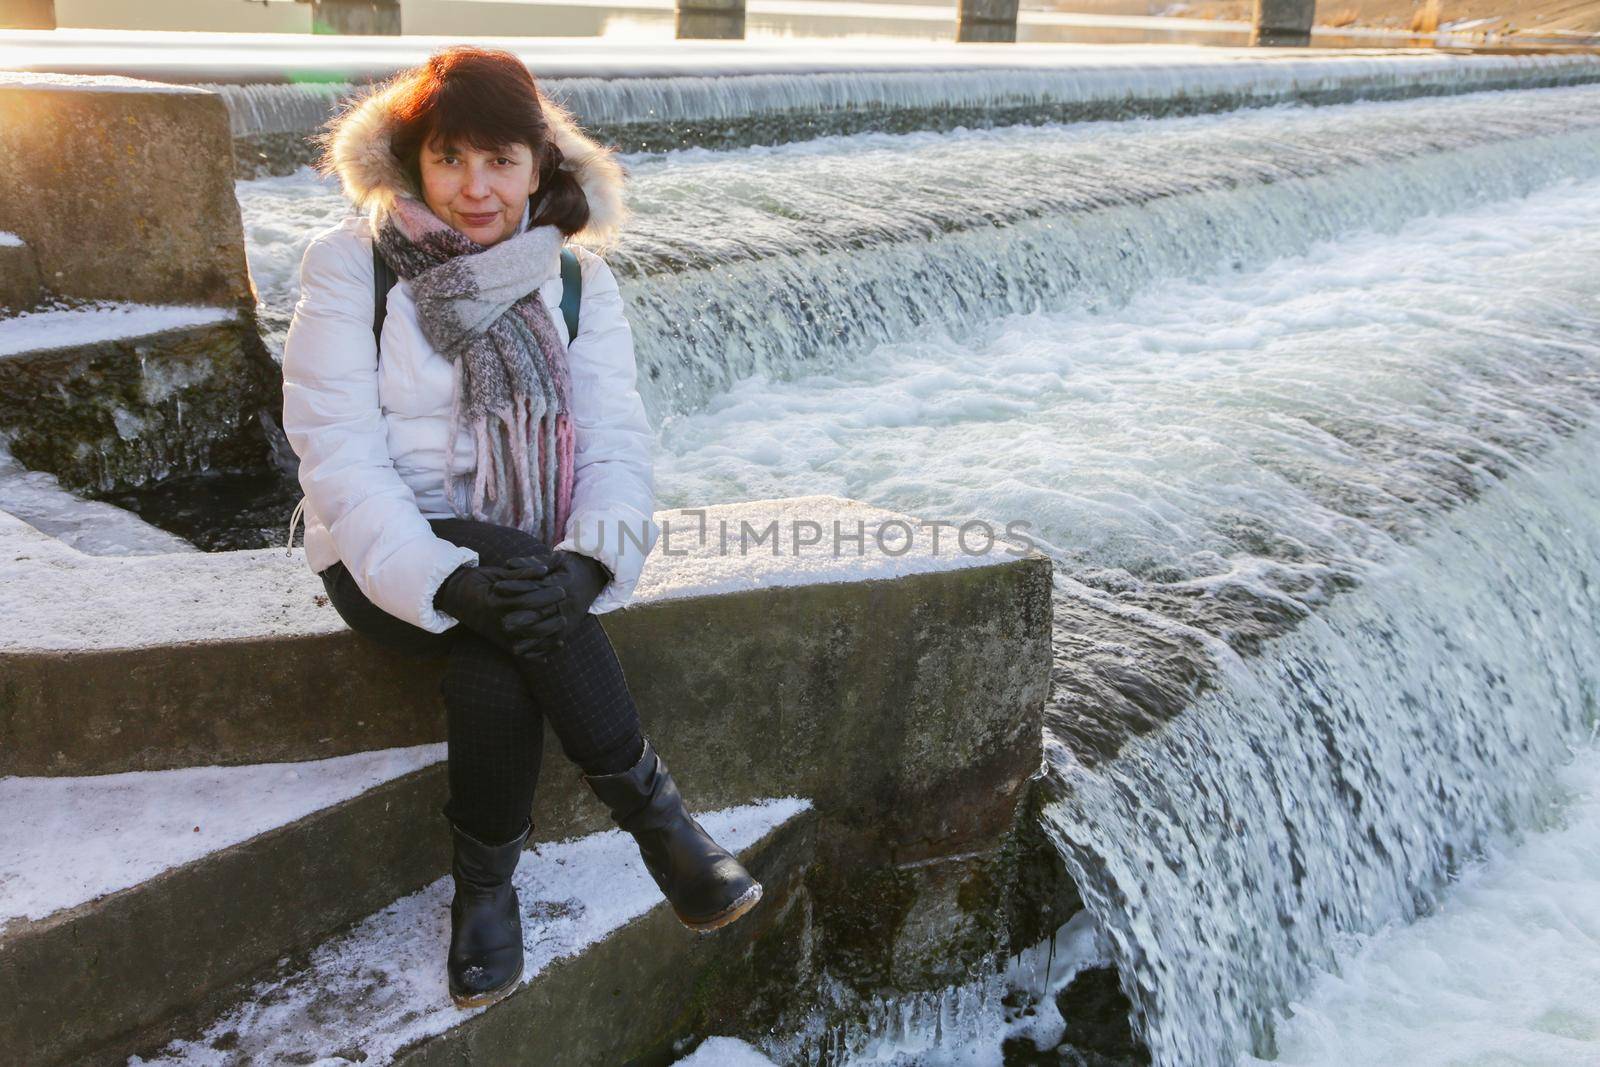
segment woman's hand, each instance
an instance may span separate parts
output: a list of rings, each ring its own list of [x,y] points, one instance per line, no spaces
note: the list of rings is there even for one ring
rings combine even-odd
[[[518,557],[507,561],[507,568],[519,571],[519,576],[500,580],[495,585],[493,597],[508,605],[503,624],[515,655],[541,658],[561,647],[570,628],[579,623],[612,577],[604,565],[591,557],[578,553],[556,550],[547,556]]]
[[[506,617],[510,611],[541,612],[566,595],[563,589],[540,587],[515,598],[500,597],[495,595],[498,584],[510,580],[534,579],[547,574],[550,568],[546,563],[536,560],[509,561],[506,566],[473,565],[466,563],[450,574],[435,593],[434,605],[505,651],[514,654],[514,636],[506,630]],[[510,562],[523,562],[525,566],[510,566]]]

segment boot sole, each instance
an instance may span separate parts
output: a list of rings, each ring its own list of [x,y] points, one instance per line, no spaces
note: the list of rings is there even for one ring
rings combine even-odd
[[[449,995],[457,1008],[470,1008],[490,1005],[508,996],[517,989],[521,982],[521,976],[520,971],[511,982],[499,989],[476,994],[464,995],[459,995],[453,992]]]
[[[757,882],[725,909],[709,919],[699,920],[691,920],[675,912],[681,923],[692,930],[699,932],[707,932],[730,924],[752,909],[761,899],[763,890],[761,883]]]

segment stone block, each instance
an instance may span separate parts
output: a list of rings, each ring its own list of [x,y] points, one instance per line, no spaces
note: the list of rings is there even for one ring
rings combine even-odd
[[[173,304],[254,306],[235,187],[230,119],[220,97],[206,90],[121,77],[0,73],[0,230],[18,234],[33,250],[45,288],[63,297]]]

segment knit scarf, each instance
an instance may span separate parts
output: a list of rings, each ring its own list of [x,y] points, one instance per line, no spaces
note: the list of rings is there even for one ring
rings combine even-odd
[[[422,331],[435,350],[454,364],[455,386],[444,473],[445,494],[454,515],[515,527],[553,545],[563,537],[571,506],[574,471],[567,351],[537,288],[558,273],[562,233],[552,225],[532,227],[485,247],[443,222],[421,200],[401,194],[391,210],[373,220],[375,241],[391,268],[409,283]],[[463,426],[471,431],[477,457],[469,492],[453,465],[456,440]]]

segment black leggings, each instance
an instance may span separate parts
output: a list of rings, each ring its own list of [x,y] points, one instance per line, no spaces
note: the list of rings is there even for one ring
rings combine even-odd
[[[609,638],[595,614],[588,614],[566,634],[564,645],[542,659],[524,659],[510,655],[461,622],[442,633],[429,632],[387,613],[367,600],[341,561],[319,573],[334,607],[353,630],[401,653],[421,658],[449,657],[440,688],[447,714],[449,798],[442,813],[478,839],[493,844],[513,839],[527,825],[542,758],[544,721],[547,717],[566,755],[587,774],[615,773],[634,766],[643,748],[639,716]],[[439,538],[478,551],[481,565],[497,566],[533,552],[540,540],[515,528],[469,519],[445,518],[428,520]]]

